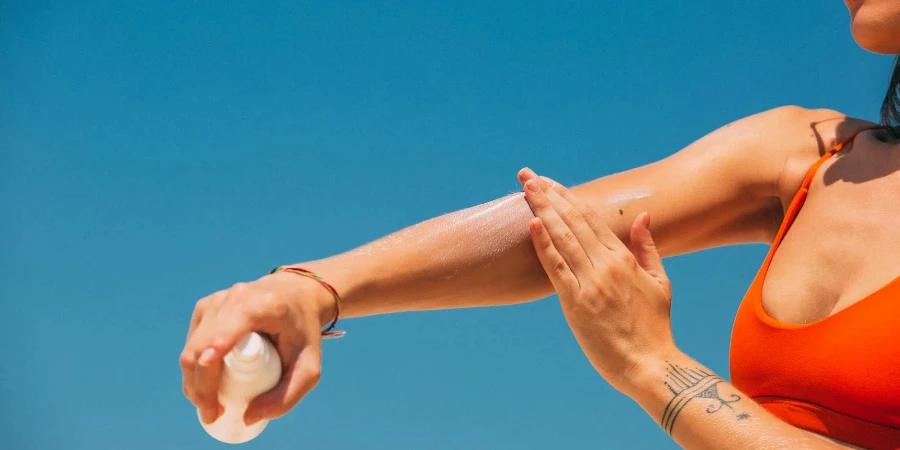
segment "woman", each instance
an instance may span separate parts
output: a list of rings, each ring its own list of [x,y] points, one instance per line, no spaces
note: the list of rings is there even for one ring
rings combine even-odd
[[[883,127],[827,110],[782,107],[737,121],[708,135],[664,160],[565,190],[525,169],[519,174],[527,192],[426,221],[346,253],[281,270],[206,297],[197,303],[181,358],[185,394],[200,410],[204,421],[212,421],[222,412],[216,398],[222,357],[246,331],[266,331],[278,345],[286,375],[274,390],[256,399],[244,415],[248,423],[285,414],[319,382],[322,326],[331,334],[336,317],[355,317],[403,311],[512,304],[541,298],[557,291],[573,332],[596,369],[614,386],[639,402],[679,443],[690,448],[806,447],[811,448],[900,448],[900,337],[890,326],[900,323],[897,276],[900,259],[896,200],[900,195],[900,133],[896,127],[900,119],[900,64],[895,65],[882,111]],[[754,242],[771,242],[772,249],[739,311],[732,341],[732,387],[676,349],[669,328],[669,293],[660,258],[718,246]],[[848,1],[854,38],[864,49],[885,54],[900,54],[900,2],[889,0]],[[647,218],[654,220],[651,240]]]

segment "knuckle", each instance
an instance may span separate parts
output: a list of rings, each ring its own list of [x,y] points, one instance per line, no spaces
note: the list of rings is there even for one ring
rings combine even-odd
[[[283,417],[296,405],[292,404],[279,404],[274,406],[273,406],[265,411],[264,416],[268,419],[277,419]]]
[[[290,312],[289,305],[277,296],[271,293],[266,293],[254,297],[254,301],[252,305],[247,305],[248,309],[248,317],[253,320],[268,319],[282,319],[288,316]]]
[[[234,284],[228,291],[233,294],[240,294],[246,291],[248,287],[248,284],[243,282],[239,282],[239,283]]]
[[[577,240],[574,234],[571,230],[566,230],[560,234],[559,239],[561,244],[565,246],[569,246],[575,243]]]
[[[593,293],[588,287],[582,286],[578,291],[576,297],[580,305],[586,305],[592,303]]]
[[[538,244],[542,250],[547,250],[552,249],[554,245],[551,239],[545,237],[543,238],[538,239]]]
[[[599,276],[589,284],[595,297],[599,297],[606,298],[610,297],[612,293],[610,289],[610,284],[608,277],[604,275],[602,279]]]
[[[579,288],[577,296],[579,303],[586,304],[595,302],[598,294],[596,287],[589,283],[583,283]]]
[[[227,296],[228,290],[220,291],[200,299],[196,302],[194,311],[195,315],[199,313],[203,313],[214,310],[218,307]]]
[[[279,400],[275,400],[273,404],[265,408],[264,416],[269,419],[275,419],[283,417],[301,402],[302,398],[298,397],[297,398],[287,397]]]
[[[585,220],[589,223],[597,223],[602,222],[598,212],[592,208],[588,207],[582,207],[581,213]]]
[[[605,288],[605,283],[600,274],[594,272],[593,276],[586,282],[584,284],[584,290],[588,291],[594,295],[603,295]]]
[[[197,391],[194,396],[194,400],[196,405],[201,408],[209,408],[211,409],[216,407],[218,401],[217,396],[215,392],[209,392]]]
[[[628,283],[628,278],[626,270],[620,266],[615,266],[610,268],[609,273],[609,277],[613,284],[618,285],[622,285]]]
[[[581,288],[576,295],[576,301],[574,305],[577,311],[581,314],[591,316],[601,314],[603,309],[602,302],[597,301],[596,294],[589,289]]]
[[[238,309],[240,315],[251,322],[258,322],[265,319],[268,315],[266,309],[266,305],[262,302],[255,302],[251,303],[245,303],[239,306]]]
[[[186,350],[181,353],[179,359],[179,363],[183,371],[184,370],[189,370],[193,369],[195,362],[195,357],[193,353]]]
[[[605,265],[605,269],[604,271],[608,278],[610,278],[614,280],[618,280],[623,275],[625,263],[618,259],[608,264]]]
[[[538,234],[534,236],[533,241],[536,247],[540,246],[540,249],[546,249],[550,248],[554,246],[554,235],[548,227],[546,221],[542,221],[542,233]]]
[[[560,213],[567,223],[571,223],[572,221],[576,221],[582,218],[580,212],[576,209],[570,206],[565,206]]]
[[[624,267],[628,269],[635,269],[638,265],[637,260],[632,253],[626,251],[620,252],[619,258]]]
[[[553,269],[555,273],[561,275],[567,272],[568,268],[568,267],[564,260],[560,259],[553,264]]]
[[[281,301],[273,296],[269,296],[268,300],[265,302],[268,311],[274,318],[281,319],[287,318],[290,314],[290,308],[288,302]]]
[[[321,366],[317,364],[306,367],[303,374],[304,378],[308,381],[311,387],[315,387],[320,382],[321,378]]]

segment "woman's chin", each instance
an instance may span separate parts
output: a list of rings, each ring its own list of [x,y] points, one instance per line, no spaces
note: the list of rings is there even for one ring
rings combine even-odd
[[[885,16],[877,14],[867,14],[867,10],[863,8],[852,17],[851,26],[851,33],[859,46],[868,51],[881,54],[900,54],[900,17]]]

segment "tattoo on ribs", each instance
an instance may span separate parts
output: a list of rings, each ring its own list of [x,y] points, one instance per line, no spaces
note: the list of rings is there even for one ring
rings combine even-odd
[[[667,433],[671,434],[677,417],[687,404],[694,399],[702,399],[712,401],[705,410],[709,414],[717,412],[723,408],[734,409],[730,404],[741,400],[740,395],[732,394],[726,398],[722,398],[718,391],[718,384],[725,381],[721,378],[702,369],[690,369],[669,363],[664,383],[672,393],[673,397],[666,406],[661,421],[661,425]],[[750,417],[748,414],[742,413],[737,416],[739,421]]]

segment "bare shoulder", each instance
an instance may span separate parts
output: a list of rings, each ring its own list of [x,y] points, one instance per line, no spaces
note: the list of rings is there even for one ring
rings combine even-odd
[[[775,148],[770,155],[782,161],[777,183],[775,185],[776,193],[785,209],[789,204],[811,166],[824,154],[860,130],[875,125],[870,121],[854,118],[837,111],[829,109],[812,109],[795,106],[784,106],[765,112],[767,125],[770,129],[768,134],[773,139],[772,144]]]
[[[839,142],[860,129],[872,125],[867,121],[851,118],[839,112],[826,109],[811,109],[798,106],[782,106],[748,116],[728,124],[706,135],[672,157],[676,161],[685,161],[692,166],[705,163],[714,165],[720,179],[728,182],[720,184],[719,189],[736,189],[742,197],[770,198],[788,195],[787,203],[801,182],[810,165]]]
[[[697,172],[697,166],[710,165],[706,173],[715,174],[718,183],[713,187],[720,195],[743,208],[739,223],[753,223],[746,235],[757,241],[771,241],[778,229],[786,209],[810,167],[825,153],[855,132],[873,124],[829,109],[813,109],[796,106],[782,106],[748,116],[717,129],[695,142],[671,158],[676,162],[673,169]]]

